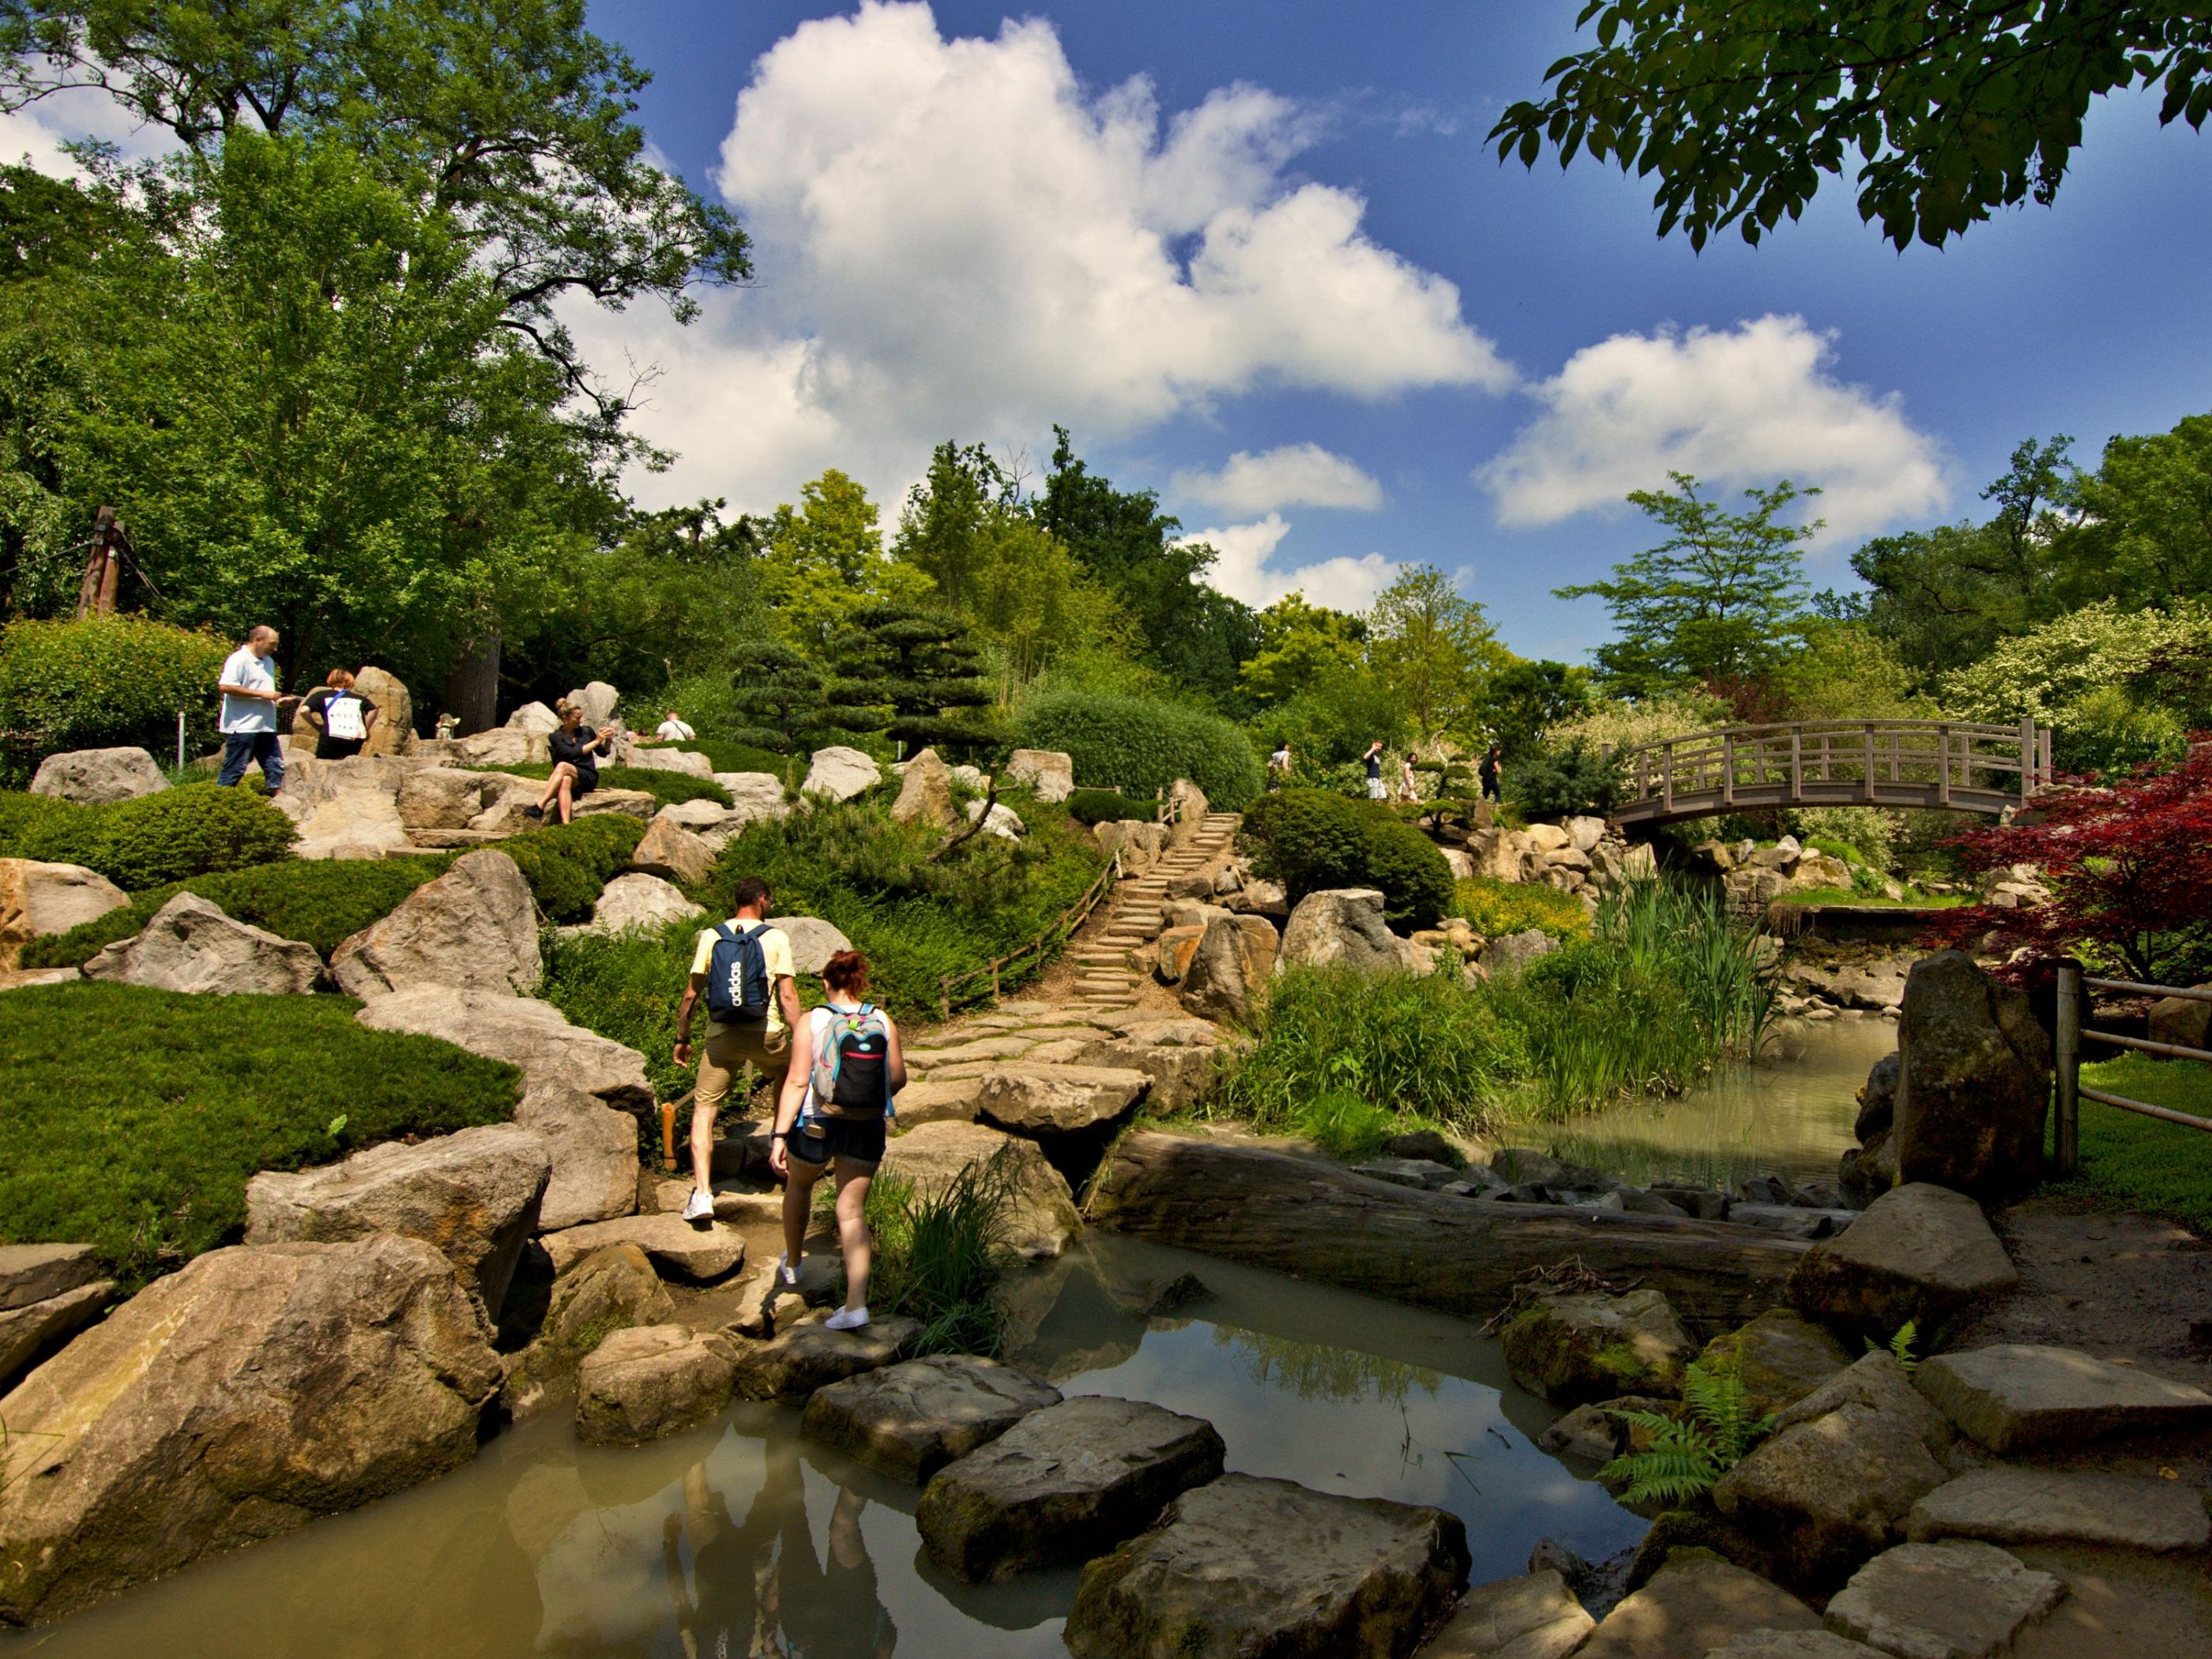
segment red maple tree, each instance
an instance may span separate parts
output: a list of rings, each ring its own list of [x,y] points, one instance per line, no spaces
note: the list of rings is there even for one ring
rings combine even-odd
[[[2189,984],[2212,974],[2212,741],[2200,733],[2184,760],[2162,768],[2142,768],[2124,781],[2094,787],[2074,781],[2039,796],[2020,822],[1966,833],[1955,840],[1968,864],[1980,870],[2025,863],[2039,866],[2053,902],[2036,908],[2008,909],[1987,904],[1953,911],[1931,931],[1931,939],[1957,946],[1985,937],[1987,947],[2008,951],[2025,946],[2041,959],[2070,955],[2142,981]]]

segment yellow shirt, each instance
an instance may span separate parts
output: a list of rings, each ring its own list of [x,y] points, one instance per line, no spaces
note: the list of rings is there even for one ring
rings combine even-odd
[[[794,963],[790,939],[781,929],[768,927],[758,933],[770,986],[769,1008],[765,1029],[771,1033],[784,1028],[776,981],[796,979]],[[707,975],[720,933],[710,928],[697,933],[690,972],[695,978]],[[733,932],[741,933],[755,925],[733,918],[726,924]]]

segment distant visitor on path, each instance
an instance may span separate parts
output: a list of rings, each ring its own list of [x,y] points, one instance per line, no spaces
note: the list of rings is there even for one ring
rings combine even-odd
[[[1484,755],[1477,769],[1481,797],[1493,802],[1501,800],[1502,750],[1494,743]]]
[[[789,937],[763,921],[773,896],[768,884],[756,877],[738,883],[731,921],[697,933],[687,988],[679,1007],[673,1059],[680,1067],[693,1064],[692,1024],[696,1008],[704,1000],[709,1029],[697,1057],[695,1102],[690,1139],[695,1185],[683,1214],[688,1222],[712,1221],[711,1161],[716,1116],[748,1063],[780,1090],[791,1059],[792,1031],[801,1020]]]
[[[1380,801],[1387,799],[1382,759],[1384,745],[1379,739],[1371,744],[1364,758],[1367,786],[1367,795],[1370,799]]]
[[[1401,801],[1409,803],[1419,801],[1419,793],[1413,752],[1409,750],[1402,759],[1397,799]]]
[[[564,824],[573,822],[574,801],[595,789],[598,781],[596,754],[611,746],[610,732],[584,726],[580,706],[564,697],[555,707],[562,725],[549,735],[549,753],[554,763],[543,796],[529,811],[532,816],[545,816],[557,805],[559,821]]]
[[[1267,761],[1267,783],[1270,789],[1281,787],[1288,782],[1292,767],[1291,748],[1286,738],[1279,742]]]
[[[677,710],[667,711],[665,718],[655,730],[655,737],[662,742],[672,743],[693,740],[696,735],[694,729],[682,720]]]
[[[884,1152],[893,1097],[906,1085],[906,1071],[899,1034],[890,1016],[865,1000],[868,966],[859,952],[848,950],[832,956],[823,970],[828,1000],[797,1024],[791,1060],[782,1087],[770,1149],[770,1165],[787,1180],[782,1212],[786,1249],[778,1267],[782,1284],[795,1284],[816,1182],[834,1164],[836,1186],[836,1212],[847,1285],[845,1305],[825,1322],[830,1329],[853,1329],[869,1323],[866,1293],[872,1245],[864,1212],[867,1189]]]
[[[319,761],[354,757],[360,753],[380,715],[374,702],[355,690],[355,675],[343,669],[333,669],[327,677],[325,684],[309,695],[305,702],[305,714],[318,733],[314,756]]]
[[[218,680],[222,698],[219,726],[226,744],[217,781],[226,787],[240,784],[249,762],[258,763],[270,792],[282,788],[284,768],[278,725],[276,678],[270,659],[279,642],[275,629],[262,624],[252,629],[246,642],[226,659]]]

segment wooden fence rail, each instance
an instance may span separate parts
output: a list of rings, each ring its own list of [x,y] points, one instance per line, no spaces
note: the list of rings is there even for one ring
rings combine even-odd
[[[2212,1051],[2084,1029],[2081,1019],[2085,991],[2101,990],[2212,1002],[2212,991],[2088,976],[2076,962],[2066,961],[2058,965],[2055,1053],[2057,1102],[2055,1160],[2059,1175],[2071,1176],[2078,1163],[2079,1101],[2084,1099],[2200,1131],[2212,1132],[2212,1120],[2080,1085],[2079,1077],[2081,1046],[2085,1038],[2166,1058],[2212,1063]]]

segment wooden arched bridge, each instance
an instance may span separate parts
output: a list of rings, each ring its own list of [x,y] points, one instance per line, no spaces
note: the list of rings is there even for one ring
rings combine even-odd
[[[1727,728],[1642,745],[1620,752],[1627,790],[1611,817],[1623,824],[1667,823],[1745,810],[1845,805],[1939,809],[1996,815],[2025,803],[2051,781],[2051,732],[2026,719],[2014,726],[1929,720],[1813,721]]]

